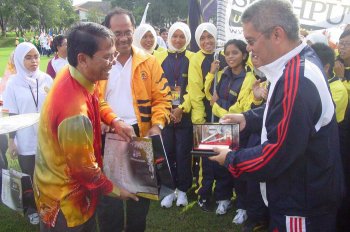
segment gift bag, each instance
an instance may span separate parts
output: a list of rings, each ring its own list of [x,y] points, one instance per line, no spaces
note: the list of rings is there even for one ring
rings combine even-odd
[[[5,157],[6,155],[7,163],[7,169],[12,170],[10,169],[15,170],[17,170],[15,171],[21,172],[21,170],[18,159],[18,156],[14,158],[12,158],[11,153],[10,155],[9,148],[6,152]]]
[[[13,170],[2,169],[2,185],[1,198],[3,203],[10,208],[22,214],[23,215],[28,208],[36,204],[33,201],[33,197],[32,182],[30,176],[26,174]]]

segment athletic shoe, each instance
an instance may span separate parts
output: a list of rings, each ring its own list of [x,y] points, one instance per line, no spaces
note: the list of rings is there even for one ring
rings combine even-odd
[[[222,215],[226,214],[228,210],[232,207],[231,201],[229,200],[219,200],[221,201],[217,201],[218,205],[217,209],[216,210],[216,214],[218,215]]]
[[[246,211],[246,210],[241,209],[237,209],[236,211],[237,213],[232,222],[233,223],[237,224],[241,224],[245,221],[246,221],[248,217]]]
[[[176,197],[175,192],[171,194],[170,194],[163,198],[163,200],[161,202],[161,207],[168,208],[172,207],[173,201],[177,200],[176,199]]]
[[[38,213],[32,213],[34,214],[30,214],[28,215],[29,221],[32,225],[38,225],[40,221],[40,219]]]
[[[187,206],[188,204],[188,202],[186,192],[185,192],[178,190],[177,193],[177,200],[176,205],[179,206]]]
[[[198,202],[199,207],[204,211],[207,212],[211,212],[210,205],[209,206],[209,201],[207,199],[199,198],[197,204]]]

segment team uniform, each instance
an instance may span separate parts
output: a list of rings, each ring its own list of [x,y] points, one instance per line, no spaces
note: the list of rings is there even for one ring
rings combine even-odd
[[[191,57],[189,69],[189,82],[188,89],[191,101],[192,109],[191,117],[194,124],[199,124],[211,121],[212,111],[210,103],[205,94],[205,81],[210,74],[209,72],[211,63],[214,61],[214,53],[208,54],[200,50]],[[200,201],[208,202],[212,194],[212,188],[214,183],[214,179],[220,179],[224,181],[215,183],[215,198],[217,201],[230,199],[232,196],[232,180],[229,173],[225,169],[215,162],[209,160],[205,157],[201,157],[199,164],[200,166],[198,182],[199,186],[196,192],[199,195]],[[221,72],[226,63],[222,54],[220,55],[222,62],[220,62],[220,72]],[[213,85],[209,88],[209,92],[213,93]]]
[[[262,127],[261,140],[261,145],[228,153],[224,164],[234,176],[244,179],[260,181],[261,192],[270,212],[270,231],[295,231],[291,229],[318,231],[334,231],[336,211],[343,192],[343,177],[341,169],[338,140],[338,130],[334,111],[334,107],[323,72],[322,65],[313,50],[305,44],[302,44],[272,63],[259,68],[271,83],[266,105],[244,113],[247,124],[244,131],[251,132]]]
[[[169,157],[172,171],[175,178],[175,184],[177,189],[182,192],[186,193],[192,184],[192,173],[191,168],[192,158],[190,152],[192,148],[193,132],[191,118],[191,105],[187,91],[189,60],[193,54],[192,52],[185,50],[179,53],[167,51],[159,53],[156,57],[158,61],[161,65],[170,87],[172,91],[173,100],[172,105],[173,109],[180,107],[183,111],[182,120],[178,123],[172,123],[165,127],[162,133],[165,148]]]

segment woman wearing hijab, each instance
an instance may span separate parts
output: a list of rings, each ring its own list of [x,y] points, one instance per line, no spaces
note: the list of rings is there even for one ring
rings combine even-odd
[[[141,24],[140,26],[136,28],[135,33],[134,31],[133,45],[143,50],[147,53],[152,54],[156,51],[156,47],[158,47],[159,51],[164,50],[158,46],[157,45],[157,36],[156,32],[152,26],[148,24]]]
[[[188,202],[186,193],[192,185],[192,181],[191,162],[192,158],[190,153],[192,146],[192,126],[190,113],[191,109],[189,98],[187,93],[188,75],[189,59],[194,54],[186,49],[191,39],[191,33],[189,27],[184,23],[180,22],[176,22],[169,28],[168,44],[169,46],[167,51],[162,52],[155,54],[158,61],[164,70],[164,74],[167,79],[172,91],[172,123],[165,127],[162,132],[165,149],[168,156],[176,187],[177,188],[175,192],[165,197],[161,202],[161,206],[167,208],[171,207],[173,202],[177,199],[176,206],[186,206]]]
[[[45,73],[39,70],[40,54],[34,45],[24,41],[17,46],[14,52],[14,61],[16,69],[16,74],[11,77],[8,82],[3,97],[3,107],[9,111],[10,115],[33,113],[39,113],[43,103],[52,84],[52,78]],[[19,162],[22,172],[28,174],[33,178],[35,159],[37,144],[37,128],[35,125],[10,134],[8,144],[10,154],[18,157]],[[29,208],[27,212],[29,219],[32,224],[39,224],[39,217],[35,209]]]
[[[217,79],[219,80],[216,86],[216,90],[213,96],[209,91],[214,79],[214,73],[216,69],[214,60],[210,72],[205,81],[205,91],[207,99],[211,100],[212,111],[215,116],[216,121],[227,113],[242,113],[258,106],[261,105],[263,99],[266,99],[267,95],[267,89],[262,87],[260,89],[260,81],[258,81],[254,75],[253,70],[247,63],[249,56],[247,49],[246,51],[247,44],[241,40],[232,39],[225,44],[224,49],[225,59],[228,65]],[[248,184],[254,186],[259,183],[236,180],[234,182],[236,194],[236,202],[237,214],[233,220],[233,223],[238,224],[242,224],[247,218],[247,204],[251,202],[256,203],[258,199],[249,199],[250,195],[247,194]],[[251,147],[250,143],[254,141],[240,137],[240,147]],[[260,198],[258,194],[256,198]]]
[[[215,26],[211,23],[202,23],[197,27],[195,34],[195,38],[200,50],[192,56],[190,61],[188,79],[189,77],[188,87],[192,108],[191,116],[193,124],[200,124],[211,121],[212,113],[209,99],[207,99],[204,89],[205,80],[211,76],[209,72],[213,63],[220,74],[222,68],[226,66],[223,55],[219,54],[218,58],[214,62],[214,55],[216,46],[217,30]],[[199,184],[198,182],[199,188],[195,191],[199,195],[198,204],[203,211],[210,211],[210,200],[212,193],[212,188],[215,180],[216,181],[214,193],[218,206],[216,212],[218,214],[225,214],[231,206],[230,200],[232,196],[232,179],[229,172],[210,160],[206,157],[200,157]],[[210,93],[213,94],[213,85],[209,89]]]

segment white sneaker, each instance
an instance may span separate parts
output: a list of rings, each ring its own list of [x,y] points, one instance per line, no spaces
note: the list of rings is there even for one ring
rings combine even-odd
[[[188,202],[186,192],[185,192],[178,190],[177,193],[177,200],[176,205],[179,206],[187,206],[188,204]]]
[[[32,213],[34,214],[30,214],[28,215],[29,221],[32,225],[38,225],[40,221],[40,219],[38,213]]]
[[[219,215],[223,215],[227,213],[227,210],[231,208],[232,207],[231,202],[230,200],[220,200],[222,201],[217,201],[218,205],[217,209],[216,210],[216,214]]]
[[[173,194],[170,194],[163,198],[163,200],[161,202],[161,207],[169,208],[172,207],[173,201],[177,200],[176,199],[176,197],[175,193],[171,193]]]
[[[246,211],[246,210],[241,209],[237,209],[236,211],[237,213],[232,222],[233,223],[237,224],[241,224],[245,221],[246,221],[248,217]]]

